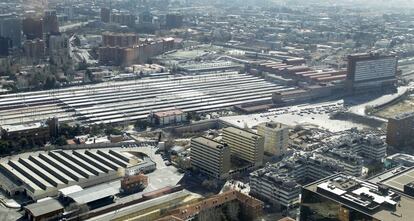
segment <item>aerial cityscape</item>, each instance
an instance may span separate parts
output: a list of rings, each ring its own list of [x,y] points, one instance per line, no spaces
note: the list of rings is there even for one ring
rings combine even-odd
[[[414,221],[414,1],[410,0],[0,0],[0,221],[113,221]]]

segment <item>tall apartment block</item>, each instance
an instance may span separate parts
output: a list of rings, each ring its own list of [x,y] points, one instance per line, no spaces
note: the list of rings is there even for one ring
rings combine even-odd
[[[38,17],[27,17],[23,19],[22,24],[23,29],[23,33],[27,40],[42,39],[43,39],[43,19]]]
[[[203,137],[198,137],[191,140],[191,151],[190,155],[191,159],[191,165],[194,169],[198,169],[199,171],[217,179],[225,179],[228,177],[230,168],[230,149],[227,144],[223,144],[207,138]]]
[[[264,152],[268,154],[278,156],[282,156],[285,152],[288,145],[289,135],[289,133],[288,126],[280,123],[272,122],[265,122],[267,123],[262,123],[258,125],[257,130],[258,135],[264,137]]]
[[[250,163],[255,167],[261,166],[263,162],[264,146],[264,138],[255,133],[233,127],[228,127],[223,130],[223,142],[230,146],[231,154],[236,157],[240,159],[244,160]]]
[[[14,48],[19,47],[21,46],[22,36],[22,23],[21,18],[14,14],[1,14],[0,17],[0,37],[2,37],[7,38],[11,40],[11,46]]]
[[[179,14],[167,14],[166,17],[166,27],[169,28],[181,28],[183,25],[183,16]]]
[[[414,139],[413,140],[412,136],[414,133],[414,112],[410,112],[412,113],[405,113],[388,119],[387,132],[386,142],[390,145],[396,147],[407,145],[411,143],[413,143]]]
[[[43,32],[47,35],[54,35],[59,34],[59,27],[57,15],[56,11],[52,10],[48,10],[46,11],[45,11],[43,19]]]
[[[101,20],[101,21],[105,23],[109,23],[110,22],[111,10],[112,9],[106,8],[101,8],[100,14]]]

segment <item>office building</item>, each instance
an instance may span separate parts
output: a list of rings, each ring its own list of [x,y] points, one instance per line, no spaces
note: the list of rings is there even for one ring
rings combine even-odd
[[[177,28],[181,28],[183,24],[183,16],[178,14],[167,14],[166,17],[166,27],[169,29]]]
[[[4,14],[0,15],[0,37],[7,38],[11,40],[11,44],[13,48],[16,48],[21,46],[22,36],[22,22],[20,18],[16,15],[12,14]]]
[[[301,190],[301,186],[296,182],[301,179],[296,174],[298,171],[294,164],[284,163],[277,164],[260,169],[251,173],[249,178],[250,180],[250,195],[254,196],[267,202],[272,203],[275,207],[284,208],[288,208],[298,204],[299,200],[299,195]]]
[[[251,194],[258,198],[271,203],[280,208],[288,208],[297,205],[299,201],[299,198],[301,183],[307,183],[310,181],[316,181],[340,172],[350,175],[355,174],[359,176],[362,171],[362,163],[358,157],[354,155],[342,153],[343,154],[333,153],[328,151],[321,153],[310,153],[296,154],[290,157],[284,159],[280,162],[271,165],[267,165],[263,168],[253,172],[250,175],[250,182]],[[358,160],[351,160],[355,158]]]
[[[301,203],[299,221],[322,220],[328,220],[347,221],[360,220],[387,221],[391,220],[396,221],[407,221],[412,220],[412,210],[414,203],[414,199],[408,196],[386,186],[360,180],[354,177],[347,176],[343,174],[336,174],[305,186],[303,187],[301,197]]]
[[[110,22],[111,10],[108,8],[101,8],[100,14],[101,20],[101,21],[105,23],[109,23]]]
[[[264,152],[275,156],[282,156],[286,151],[286,149],[288,145],[289,137],[289,133],[288,126],[280,123],[272,122],[265,122],[267,123],[262,123],[257,126],[257,131],[258,135],[264,137]]]
[[[372,136],[369,135],[359,143],[355,143],[352,145],[352,150],[359,155],[368,159],[377,160],[375,161],[380,161],[386,157],[388,145],[385,143],[378,137],[371,135]]]
[[[27,40],[43,39],[43,20],[42,18],[32,17],[28,17],[22,20],[23,27],[23,33]]]
[[[339,171],[349,175],[358,177],[361,176],[363,167],[363,158],[355,154],[353,150],[336,149],[332,149],[321,154],[317,153],[310,157],[308,162],[310,167],[309,171],[311,176],[313,175],[312,179],[316,180],[325,177],[331,173],[331,171]]]
[[[371,160],[380,161],[386,157],[388,145],[379,137],[375,135],[371,134],[360,133],[359,131],[355,130],[351,130],[349,134],[346,134],[331,142],[328,146],[331,148],[341,149],[350,151],[355,154]]]
[[[190,154],[191,160],[191,166],[195,169],[216,179],[225,179],[229,176],[230,164],[230,147],[226,144],[220,143],[210,139],[203,137],[198,137],[191,140],[191,150]]]
[[[348,56],[347,78],[346,83],[348,91],[352,93],[363,93],[369,91],[380,91],[395,90],[396,86],[397,78],[396,79],[397,71],[397,57],[392,55],[386,56],[375,54],[355,54]]]
[[[43,32],[47,35],[55,35],[59,34],[59,27],[57,15],[56,11],[52,10],[48,10],[46,11],[45,11],[43,19]]]
[[[0,35],[0,56],[9,56],[10,52],[10,50],[12,47],[12,42],[10,38],[2,37]]]
[[[263,162],[264,148],[264,138],[252,132],[233,127],[228,127],[223,130],[223,142],[229,145],[231,152],[232,156],[234,156],[242,160],[246,161],[256,167],[261,166]]]
[[[399,148],[410,144],[414,141],[412,137],[414,133],[414,112],[409,112],[411,113],[404,113],[388,119],[387,130],[387,136],[386,140],[388,144],[394,147]]]

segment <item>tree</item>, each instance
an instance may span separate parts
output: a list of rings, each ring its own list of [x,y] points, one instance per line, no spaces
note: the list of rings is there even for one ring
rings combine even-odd
[[[22,149],[28,148],[29,144],[28,140],[26,138],[22,138],[19,140],[19,144],[21,148],[24,148]]]
[[[53,76],[48,76],[46,79],[44,86],[44,89],[51,89],[55,88],[56,84],[56,78]]]
[[[190,111],[192,112],[188,112],[187,115],[187,119],[189,120],[193,120],[197,121],[201,120],[201,117],[194,111]]]
[[[122,131],[109,125],[105,130],[105,134],[108,135],[122,135]]]
[[[0,155],[5,155],[10,153],[9,143],[7,141],[1,140],[0,141]]]
[[[102,130],[99,125],[95,124],[91,126],[90,131],[91,136],[96,136],[102,133]]]
[[[137,120],[134,126],[136,129],[145,130],[148,126],[148,122],[145,120]]]
[[[64,136],[60,136],[56,139],[55,144],[59,146],[63,146],[68,144],[66,138]]]

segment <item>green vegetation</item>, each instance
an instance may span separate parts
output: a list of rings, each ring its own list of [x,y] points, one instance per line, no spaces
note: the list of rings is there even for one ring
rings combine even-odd
[[[143,130],[148,129],[146,128],[150,125],[149,124],[146,120],[137,120],[134,125],[134,127],[138,130]]]
[[[25,138],[21,138],[20,140],[10,140],[3,138],[0,141],[0,156],[4,156],[9,155],[14,153],[23,152],[35,149],[40,147],[44,145],[43,143],[36,143],[32,140],[29,140]]]

